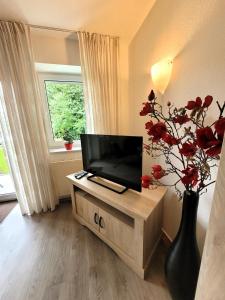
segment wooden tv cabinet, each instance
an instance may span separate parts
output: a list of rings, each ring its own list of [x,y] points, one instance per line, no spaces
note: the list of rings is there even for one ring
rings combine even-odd
[[[88,228],[113,249],[124,262],[142,278],[144,278],[152,255],[157,244],[161,236],[161,226],[162,220],[163,198],[166,192],[166,187],[161,187],[151,190],[145,190],[141,193],[129,190],[122,194],[118,194],[94,183],[85,177],[79,180],[74,178],[74,174],[67,176],[71,185],[71,191],[73,215],[78,222]],[[98,180],[108,183],[105,179],[98,178]]]

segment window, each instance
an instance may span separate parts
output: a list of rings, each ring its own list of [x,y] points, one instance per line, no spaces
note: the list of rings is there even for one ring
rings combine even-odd
[[[83,87],[82,83],[73,81],[53,81],[45,80],[45,86],[48,104],[48,106],[51,124],[51,129],[54,142],[63,141],[63,137],[68,134],[74,140],[80,140],[80,134],[85,132],[85,119],[84,104]]]
[[[39,77],[41,82],[42,90],[45,101],[44,100],[46,114],[45,115],[46,126],[50,148],[54,148],[63,147],[64,141],[63,137],[67,136],[71,137],[75,142],[74,144],[75,148],[80,146],[80,134],[85,133],[86,129],[86,119],[84,105],[83,83],[82,83],[80,74],[75,75],[67,74],[47,74],[41,73]]]
[[[2,138],[1,134],[1,130],[0,132],[0,177],[3,174],[9,174],[9,167],[8,162],[6,158],[5,152],[3,146]],[[1,193],[1,189],[0,190],[0,195]],[[1,187],[1,184],[0,186]]]

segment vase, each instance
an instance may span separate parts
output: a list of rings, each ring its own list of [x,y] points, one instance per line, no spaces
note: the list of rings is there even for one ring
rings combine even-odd
[[[183,197],[182,217],[178,232],[171,246],[167,255],[165,266],[165,272],[166,278],[171,295],[173,300],[194,300],[200,265],[200,256],[196,238],[196,225],[197,213],[199,198],[199,194],[195,192],[191,191],[185,191]]]
[[[64,145],[67,151],[68,150],[72,150],[73,146],[73,143],[64,143]]]

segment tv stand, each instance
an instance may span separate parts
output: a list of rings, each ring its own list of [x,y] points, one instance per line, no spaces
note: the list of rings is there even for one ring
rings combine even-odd
[[[115,184],[111,182],[104,180],[101,179],[101,177],[97,177],[97,176],[93,174],[94,175],[90,175],[86,178],[89,180],[97,184],[106,188],[119,194],[123,194],[124,192],[128,190],[128,188],[126,187],[120,186],[122,185]],[[121,189],[122,187],[122,191]]]
[[[119,257],[135,272],[143,279],[146,273],[153,253],[157,244],[161,237],[162,214],[163,204],[163,198],[166,192],[166,187],[161,187],[151,190],[145,190],[141,193],[130,190],[123,194],[116,193],[91,181],[84,177],[79,180],[74,177],[74,173],[66,177],[70,181],[72,204],[72,211],[75,218],[80,224],[84,225],[116,252]],[[97,180],[107,181],[99,177]]]

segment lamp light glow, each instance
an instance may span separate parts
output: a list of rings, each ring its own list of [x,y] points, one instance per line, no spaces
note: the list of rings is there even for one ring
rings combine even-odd
[[[172,71],[172,60],[170,59],[164,59],[154,64],[151,68],[151,75],[152,79],[155,89],[161,93],[162,94],[164,93],[169,83],[170,78]]]

